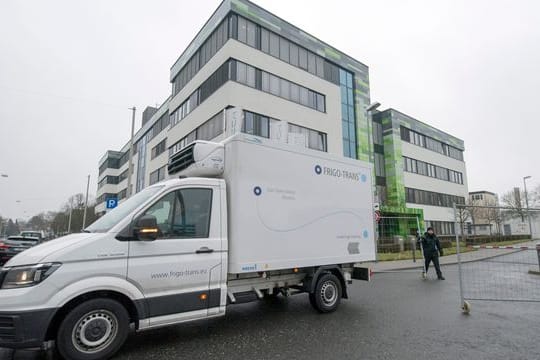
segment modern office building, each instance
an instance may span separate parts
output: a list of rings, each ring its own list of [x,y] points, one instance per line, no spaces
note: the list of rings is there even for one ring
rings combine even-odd
[[[171,68],[170,79],[172,86],[171,95],[158,109],[152,108],[145,111],[142,127],[137,131],[134,141],[132,188],[134,192],[167,177],[167,158],[194,140],[219,140],[223,137],[224,109],[235,107],[243,110],[244,121],[241,131],[270,139],[283,129],[300,146],[376,163],[378,188],[384,213],[423,214],[430,224],[448,230],[450,200],[467,195],[462,141],[393,110],[389,110],[374,114],[373,124],[366,111],[370,101],[368,67],[362,63],[252,3],[246,0],[224,0]],[[95,211],[106,211],[106,199],[117,197],[120,201],[126,196],[129,143],[119,151],[108,151],[99,163],[98,203]],[[412,160],[425,162],[426,171],[434,165],[434,176],[418,174],[403,168],[406,163],[402,154]],[[426,203],[429,194],[438,194],[444,203]],[[426,145],[413,145],[416,138],[422,138]],[[430,148],[437,140],[440,148]],[[402,121],[407,132],[399,127]],[[442,169],[448,169],[445,177]]]
[[[304,138],[302,144],[313,149],[370,161],[370,136],[365,108],[369,105],[369,83],[367,66],[248,1],[242,0],[224,0],[171,68],[170,79],[172,86],[172,95],[144,124],[135,137],[134,176],[134,191],[164,178],[166,158],[196,139],[218,139],[223,131],[223,110],[231,106],[243,108],[245,117],[244,132],[270,138],[277,122],[287,122],[288,132]],[[129,146],[118,152],[107,152],[100,162],[97,211],[105,211],[105,199],[112,196],[116,188],[119,199],[125,195],[127,159],[123,158]]]
[[[466,168],[463,156],[464,141],[393,109],[373,113],[373,145],[377,195],[384,216],[402,218],[420,216],[425,222],[425,227],[432,226],[439,235],[455,234],[453,203],[464,204],[468,194],[467,185]],[[399,226],[413,230],[415,226],[407,221],[399,222]]]

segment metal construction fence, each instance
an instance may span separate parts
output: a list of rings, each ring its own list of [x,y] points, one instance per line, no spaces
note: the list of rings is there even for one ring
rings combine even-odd
[[[421,218],[414,216],[383,216],[379,218],[377,226],[377,253],[379,257],[382,254],[396,254],[395,259],[405,258],[412,259],[415,263],[417,259],[423,260],[423,256],[418,241],[419,231],[422,232],[421,225]]]
[[[459,287],[462,311],[469,313],[471,309],[471,301],[540,302],[540,239],[534,237],[536,221],[540,220],[540,209],[521,209],[492,206],[464,205],[454,205],[455,227],[460,230],[455,236],[459,277]]]

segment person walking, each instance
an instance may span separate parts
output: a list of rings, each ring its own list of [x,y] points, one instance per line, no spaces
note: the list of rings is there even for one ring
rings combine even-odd
[[[424,255],[425,261],[424,275],[427,276],[428,269],[431,262],[433,262],[439,280],[445,280],[440,269],[439,259],[439,255],[443,257],[443,250],[441,246],[438,238],[434,232],[433,227],[428,227],[427,231],[421,239],[421,243]]]

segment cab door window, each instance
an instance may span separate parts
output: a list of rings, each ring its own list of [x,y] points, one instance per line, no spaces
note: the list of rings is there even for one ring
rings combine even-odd
[[[174,191],[164,196],[148,209],[143,215],[151,215],[155,217],[160,231],[159,238],[208,238],[209,234],[212,194],[212,189],[196,188],[188,188]]]
[[[174,215],[173,223],[171,231],[174,238],[205,238],[209,237],[210,217],[211,209],[212,193],[212,189],[194,188],[189,189],[183,189],[176,192]]]
[[[143,215],[153,215],[156,219],[157,225],[160,231],[159,238],[165,238],[169,237],[171,233],[171,229],[172,221],[174,214],[174,207],[176,192],[171,192],[163,197],[159,200],[146,211]]]

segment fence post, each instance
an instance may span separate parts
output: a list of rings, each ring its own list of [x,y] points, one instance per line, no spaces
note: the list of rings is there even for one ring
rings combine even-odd
[[[416,251],[417,247],[416,246],[419,240],[419,239],[421,232],[419,220],[418,216],[416,216],[417,228],[416,238],[415,239],[413,245],[413,262],[416,262]]]
[[[411,240],[411,245],[413,260],[413,262],[416,262],[416,243],[417,239],[416,237],[412,239]]]
[[[464,298],[463,285],[463,281],[462,266],[461,261],[460,246],[458,234],[458,221],[456,203],[454,202],[453,206],[455,225],[456,248],[456,252],[458,265],[459,283],[460,296],[461,302],[462,310],[466,310],[465,307],[466,306]]]
[[[539,267],[539,272],[540,270],[540,243],[536,245],[537,254]]]

